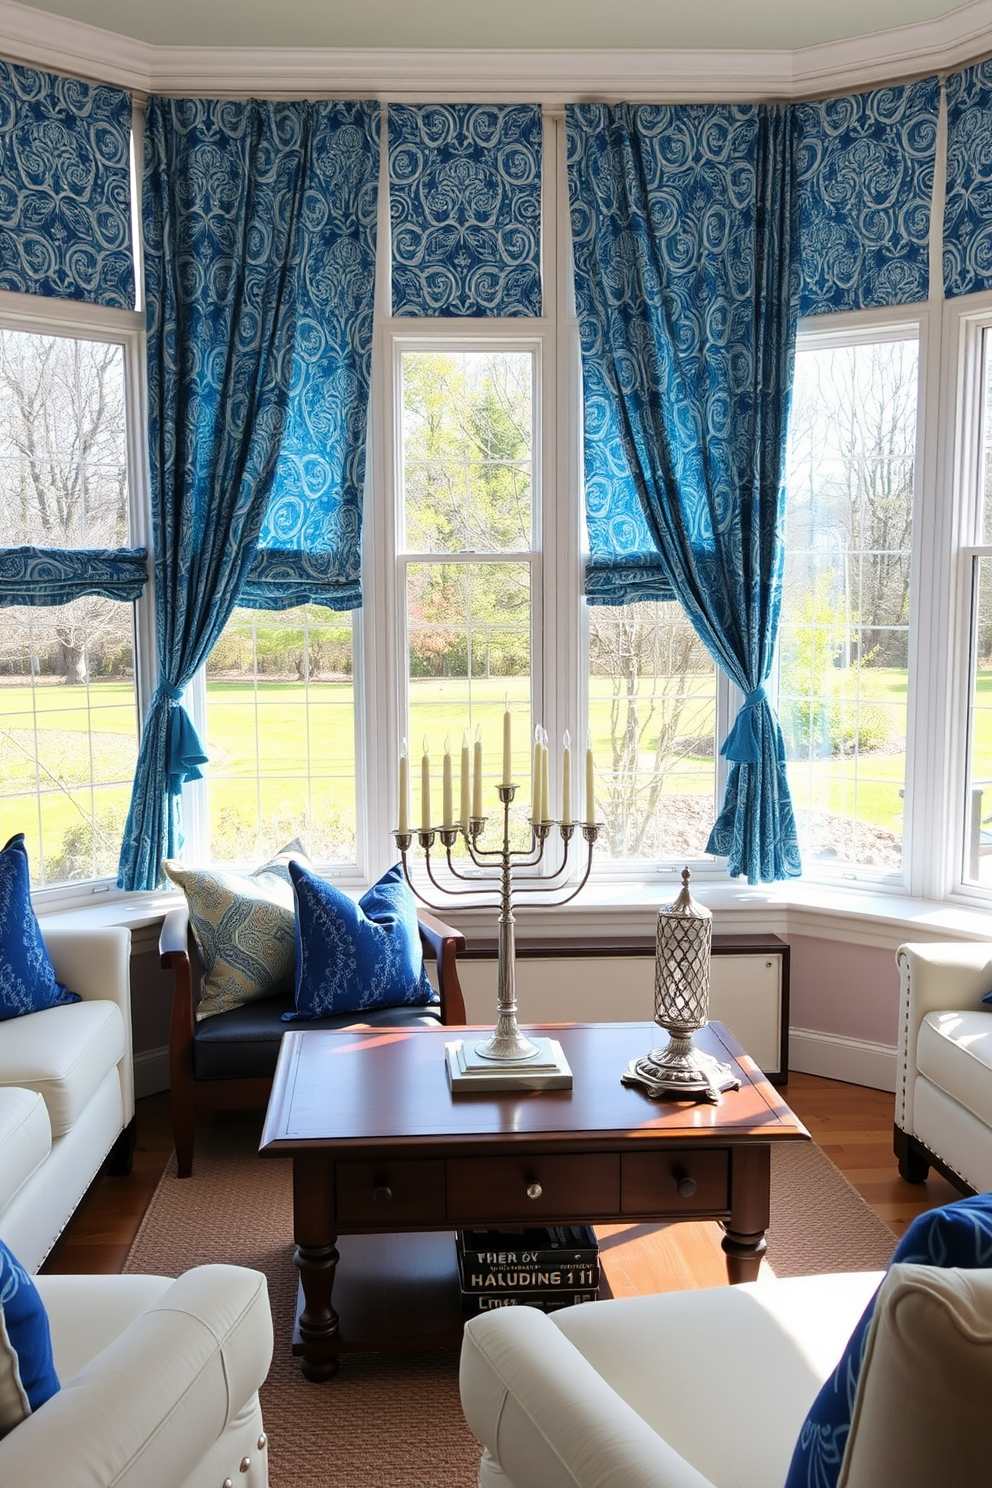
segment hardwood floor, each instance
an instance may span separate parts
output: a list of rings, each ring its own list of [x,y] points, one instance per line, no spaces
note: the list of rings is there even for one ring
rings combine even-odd
[[[945,1180],[932,1174],[924,1185],[910,1185],[899,1178],[892,1152],[892,1094],[794,1072],[782,1093],[816,1142],[893,1231],[900,1236],[915,1215],[960,1196]],[[57,1273],[119,1272],[172,1149],[168,1094],[160,1094],[138,1101],[136,1150],[132,1174],[124,1179],[99,1175],[42,1270]],[[727,1278],[716,1225],[709,1224],[671,1226],[655,1233],[642,1254],[632,1245],[610,1259],[610,1280],[616,1295],[658,1290],[659,1274],[671,1289],[720,1284]]]

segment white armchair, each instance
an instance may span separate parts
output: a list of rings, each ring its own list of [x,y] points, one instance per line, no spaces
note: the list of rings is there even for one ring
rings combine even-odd
[[[215,1264],[190,1270],[177,1280],[147,1276],[39,1276],[35,1281],[49,1316],[60,1391],[0,1441],[0,1483],[7,1488],[219,1488],[226,1480],[244,1488],[266,1488],[268,1453],[257,1393],[272,1359],[272,1329],[265,1278],[257,1271]]]
[[[522,1305],[487,1313],[467,1323],[462,1349],[461,1392],[465,1419],[483,1447],[479,1488],[781,1488],[807,1412],[880,1280],[877,1272],[782,1280],[585,1304],[547,1315]],[[987,1413],[992,1381],[992,1273],[895,1264],[885,1278],[869,1334],[838,1488],[916,1488],[988,1482]]]
[[[992,1006],[982,1004],[981,997],[992,989],[992,943],[986,942],[906,943],[896,952],[901,981],[894,1135],[894,1147],[901,1176],[909,1182],[923,1182],[931,1165],[962,1190],[992,1191]]]

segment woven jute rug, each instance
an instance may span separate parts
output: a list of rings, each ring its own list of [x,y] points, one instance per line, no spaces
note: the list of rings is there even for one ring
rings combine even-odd
[[[216,1262],[238,1263],[262,1270],[268,1279],[276,1341],[273,1363],[261,1395],[269,1441],[272,1488],[475,1488],[480,1449],[463,1422],[458,1395],[458,1360],[456,1352],[351,1355],[330,1385],[307,1384],[289,1350],[298,1276],[293,1265],[291,1163],[257,1157],[258,1125],[238,1122],[198,1132],[193,1177],[179,1182],[173,1159],[166,1168],[125,1264],[125,1271],[177,1275],[194,1265]],[[776,1276],[884,1268],[896,1238],[819,1149],[805,1142],[773,1148],[771,1222],[768,1234],[768,1257]]]

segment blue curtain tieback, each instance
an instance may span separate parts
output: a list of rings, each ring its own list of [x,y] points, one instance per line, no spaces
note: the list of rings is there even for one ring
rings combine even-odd
[[[756,725],[755,713],[761,704],[767,704],[767,695],[763,686],[759,686],[747,694],[720,752],[734,763],[758,763],[761,758],[761,747]]]
[[[184,690],[164,681],[159,683],[158,692],[169,704],[166,728],[165,766],[168,793],[174,796],[180,795],[184,783],[202,778],[202,772],[198,767],[208,761],[198,734],[181,700]]]

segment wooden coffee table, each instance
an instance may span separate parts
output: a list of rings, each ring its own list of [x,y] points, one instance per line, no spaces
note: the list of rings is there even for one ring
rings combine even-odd
[[[575,1078],[572,1090],[451,1095],[445,1075],[445,1042],[475,1032],[451,1028],[381,1029],[352,1033],[292,1030],[283,1039],[260,1146],[264,1156],[291,1156],[293,1163],[295,1261],[301,1277],[293,1347],[309,1380],[326,1380],[336,1373],[344,1352],[457,1345],[462,1328],[453,1229],[707,1219],[721,1221],[730,1282],[754,1279],[764,1250],[769,1213],[770,1149],[773,1142],[809,1139],[808,1132],[726,1029],[714,1021],[696,1037],[701,1048],[736,1065],[743,1085],[717,1105],[652,1100],[619,1082],[628,1062],[665,1040],[654,1023],[564,1025],[528,1031],[551,1033],[561,1041]]]

